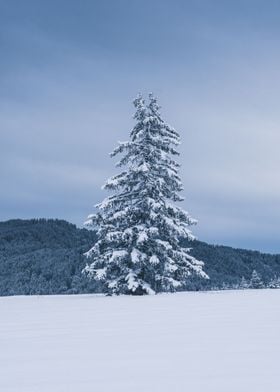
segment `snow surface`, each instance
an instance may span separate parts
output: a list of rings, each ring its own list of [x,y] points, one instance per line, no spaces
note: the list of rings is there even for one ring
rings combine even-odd
[[[245,392],[279,392],[280,324],[280,290],[249,290],[200,293],[182,293],[140,297],[105,297],[89,295],[65,296],[0,297],[0,391],[7,392],[127,392],[171,392],[229,392],[234,391]]]

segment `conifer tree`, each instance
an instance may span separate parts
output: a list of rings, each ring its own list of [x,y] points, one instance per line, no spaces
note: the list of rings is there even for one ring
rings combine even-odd
[[[264,287],[264,284],[260,276],[256,270],[253,270],[250,282],[250,287],[254,289],[259,289]]]
[[[275,276],[275,277],[270,280],[267,287],[277,289],[275,288],[280,288],[280,277]]]
[[[189,226],[197,223],[185,211],[174,204],[184,199],[179,194],[183,188],[178,173],[179,164],[172,158],[178,154],[176,147],[180,144],[179,134],[162,120],[156,98],[150,93],[148,105],[140,95],[134,101],[136,112],[134,116],[136,123],[130,134],[130,140],[126,142],[121,142],[111,155],[123,154],[116,167],[124,167],[123,171],[109,179],[102,188],[114,192],[97,206],[97,213],[89,216],[86,223],[97,229],[97,243],[86,253],[89,262],[84,271],[90,278],[100,281],[103,285],[103,291],[109,294],[135,294],[139,295],[182,290],[186,281],[191,274],[196,274],[204,278],[209,278],[202,268],[204,263],[195,259],[190,253],[190,249],[181,246],[181,239],[193,239]]]
[[[247,281],[243,275],[242,278],[240,282],[239,288],[244,289],[248,289],[249,287],[249,285]]]

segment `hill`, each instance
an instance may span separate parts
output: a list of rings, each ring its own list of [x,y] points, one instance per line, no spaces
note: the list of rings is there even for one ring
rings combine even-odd
[[[57,220],[34,219],[32,220],[12,220],[4,222],[0,222],[0,295],[43,294],[59,294],[83,292],[91,292],[95,290],[85,278],[81,275],[81,271],[85,264],[83,254],[95,239],[95,234],[91,231],[76,228],[76,226],[65,221]]]
[[[34,220],[12,220],[0,223],[0,295],[58,294],[87,293],[98,292],[98,287],[81,275],[81,271],[85,265],[83,253],[91,247],[95,240],[95,232],[84,229],[79,229],[74,225],[62,220],[32,219]],[[238,287],[243,276],[249,281],[253,270],[257,270],[266,285],[274,276],[280,276],[280,255],[263,254],[259,252],[240,249],[235,249],[230,247],[210,245],[200,241],[194,241],[186,245],[192,247],[192,254],[205,262],[205,270],[211,279],[207,281],[196,278],[189,279],[187,286],[187,290],[196,290]]]

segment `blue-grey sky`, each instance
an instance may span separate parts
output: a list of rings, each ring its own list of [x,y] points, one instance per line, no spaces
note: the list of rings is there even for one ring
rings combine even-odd
[[[108,155],[118,140],[126,140],[133,125],[131,101],[140,90],[145,94],[152,90],[160,99],[163,117],[181,133],[181,175],[184,183],[186,200],[181,205],[200,221],[193,231],[201,239],[209,242],[256,249],[271,252],[280,252],[279,230],[280,216],[280,183],[279,179],[280,159],[280,113],[279,109],[280,81],[280,5],[278,1],[239,0],[235,1],[171,0],[114,1],[76,0],[0,0],[0,209],[0,220],[15,218],[50,217],[64,218],[80,226],[93,208],[106,194],[100,189],[107,177],[117,172],[113,160]]]

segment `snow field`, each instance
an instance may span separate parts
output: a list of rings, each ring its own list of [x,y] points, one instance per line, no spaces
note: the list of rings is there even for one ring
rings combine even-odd
[[[71,296],[13,297],[0,297],[0,392],[7,392],[149,392],[200,392],[204,391],[211,392],[279,392],[280,324],[280,290],[246,290],[202,293],[182,293],[140,297],[125,296],[111,297],[84,295]]]

